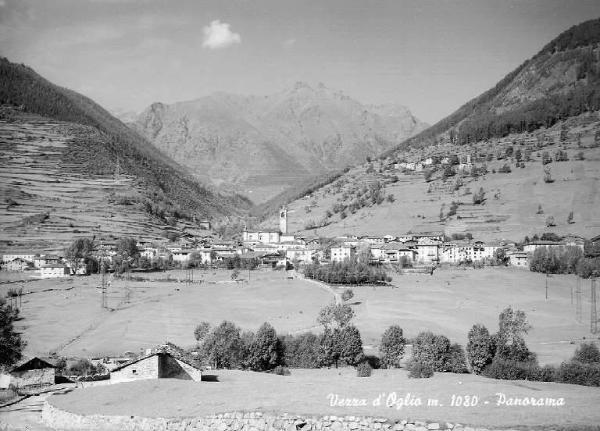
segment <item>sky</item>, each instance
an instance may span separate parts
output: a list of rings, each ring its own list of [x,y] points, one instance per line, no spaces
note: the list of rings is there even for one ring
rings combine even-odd
[[[488,89],[567,28],[586,20],[600,17],[600,1],[596,0],[293,0],[0,0],[0,55],[14,62],[27,64],[50,81],[82,93],[112,111],[141,111],[153,102],[169,103],[194,99],[219,91],[242,94],[272,94],[293,86],[295,82],[322,83],[364,103],[390,103],[406,105],[419,119],[432,124],[451,113],[465,102]]]

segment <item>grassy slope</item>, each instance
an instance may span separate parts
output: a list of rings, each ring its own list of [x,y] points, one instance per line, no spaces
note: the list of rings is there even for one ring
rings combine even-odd
[[[466,425],[493,427],[513,427],[521,429],[551,425],[555,429],[597,424],[600,419],[600,411],[596,408],[600,398],[600,392],[595,388],[549,383],[509,381],[495,381],[472,375],[436,374],[432,379],[409,379],[405,370],[376,370],[370,378],[358,378],[354,369],[342,369],[298,370],[294,369],[291,376],[284,377],[275,375],[248,372],[219,370],[209,373],[218,375],[219,382],[212,383],[206,382],[199,383],[166,379],[135,382],[88,388],[49,398],[48,402],[62,409],[85,414],[130,415],[147,417],[200,416],[229,411],[247,411],[284,412],[307,415],[366,416],[459,423]],[[566,405],[562,407],[496,406],[498,392],[514,397],[541,397],[564,398]],[[387,408],[384,397],[393,392],[399,397],[410,396],[421,399],[423,406],[417,407]],[[329,405],[328,394],[336,394],[344,398],[367,399],[368,407],[333,407]],[[450,407],[451,394],[476,396],[480,399],[477,407]],[[383,393],[383,406],[374,407],[371,402]],[[427,398],[439,400],[440,406],[427,407]]]
[[[375,174],[366,174],[366,165],[355,167],[342,177],[344,185],[338,192],[334,184],[323,187],[310,196],[296,200],[289,205],[288,226],[291,231],[311,235],[332,236],[347,233],[362,234],[397,235],[408,231],[443,230],[450,234],[457,232],[470,232],[477,238],[485,240],[502,239],[521,240],[526,235],[548,231],[554,231],[561,234],[572,233],[590,237],[597,235],[600,230],[600,216],[597,210],[600,200],[600,148],[580,148],[572,141],[567,150],[570,160],[566,162],[554,162],[550,164],[555,182],[550,184],[543,182],[544,173],[541,159],[537,155],[547,150],[552,154],[559,147],[555,145],[534,152],[532,162],[526,163],[526,169],[516,168],[510,160],[487,162],[489,173],[477,179],[464,177],[465,185],[456,193],[452,188],[456,178],[451,178],[445,184],[439,177],[431,183],[426,183],[422,174],[406,175],[392,168],[378,175],[375,163]],[[343,193],[353,189],[361,188],[369,181],[383,181],[391,175],[398,175],[400,181],[386,186],[385,193],[394,195],[396,202],[366,207],[342,220],[339,214],[334,214],[328,226],[317,229],[305,230],[310,221],[321,221],[336,202],[350,203],[342,200]],[[586,145],[592,142],[594,131],[600,127],[600,120],[596,120],[589,125],[572,127],[570,136],[583,131],[582,142]],[[439,216],[441,205],[445,204],[444,213],[447,214],[451,201],[462,202],[457,215],[441,222]],[[471,193],[476,192],[481,187],[485,188],[487,199],[485,205],[473,206]],[[492,169],[498,169],[508,161],[512,169],[511,174],[491,173]],[[549,229],[545,227],[545,219],[550,215],[554,216],[557,226]],[[446,154],[465,151],[465,148],[446,148]],[[574,212],[574,224],[567,224],[567,217],[570,211]],[[575,160],[575,154],[583,150],[585,161]],[[276,225],[276,218],[269,218],[264,225]],[[542,205],[544,215],[536,214],[538,205]],[[558,125],[547,131],[551,135],[559,129]],[[500,191],[498,199],[493,198]],[[431,184],[432,192],[428,193]]]

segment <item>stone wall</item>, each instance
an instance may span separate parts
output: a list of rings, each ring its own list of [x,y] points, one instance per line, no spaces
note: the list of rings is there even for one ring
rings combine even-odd
[[[290,431],[300,430],[305,431],[347,431],[370,430],[393,431],[424,431],[435,430],[458,431],[489,431],[484,428],[464,427],[460,424],[442,423],[432,423],[404,420],[393,421],[383,418],[351,416],[303,416],[288,414],[268,414],[260,412],[233,412],[217,414],[204,417],[188,418],[147,418],[131,416],[107,416],[95,415],[83,416],[61,410],[46,402],[42,412],[42,419],[45,424],[55,429],[89,431],[95,430],[144,431],[271,431],[279,430]]]

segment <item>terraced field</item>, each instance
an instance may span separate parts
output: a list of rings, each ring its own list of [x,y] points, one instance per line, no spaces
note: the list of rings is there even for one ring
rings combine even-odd
[[[0,210],[0,252],[7,250],[29,250],[37,252],[44,252],[60,250],[77,236],[92,236],[108,240],[125,236],[141,237],[151,239],[160,237],[165,228],[158,220],[151,219],[139,204],[122,205],[117,203],[119,195],[134,198],[141,195],[140,186],[130,177],[118,173],[117,162],[115,160],[115,172],[97,174],[89,171],[89,166],[77,162],[77,158],[69,154],[85,135],[85,145],[94,145],[99,137],[98,132],[82,126],[30,116],[16,119],[0,119],[0,195],[2,199]]]

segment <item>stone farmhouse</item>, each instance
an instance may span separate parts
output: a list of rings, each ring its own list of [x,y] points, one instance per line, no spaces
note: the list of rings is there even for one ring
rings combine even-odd
[[[55,385],[56,367],[47,361],[37,357],[21,360],[6,372],[0,375],[0,389],[8,388],[10,385],[19,387]]]
[[[187,359],[181,355],[174,352],[165,345],[159,349],[153,350],[142,356],[125,363],[112,369],[110,376],[110,383],[117,383],[149,379],[170,378],[186,380],[201,381],[202,375],[202,370],[194,365]]]

